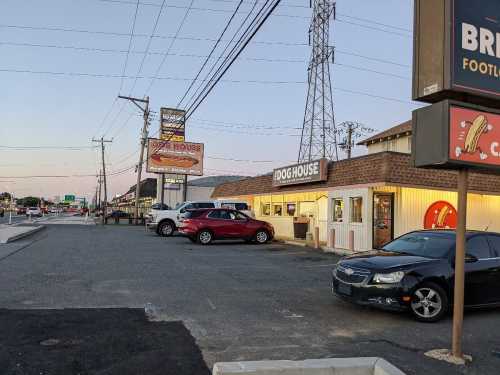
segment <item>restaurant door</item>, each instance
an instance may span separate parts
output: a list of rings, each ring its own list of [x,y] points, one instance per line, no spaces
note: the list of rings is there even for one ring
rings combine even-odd
[[[373,198],[373,248],[379,248],[393,239],[394,227],[393,223],[394,217],[394,195],[390,193],[374,193]]]

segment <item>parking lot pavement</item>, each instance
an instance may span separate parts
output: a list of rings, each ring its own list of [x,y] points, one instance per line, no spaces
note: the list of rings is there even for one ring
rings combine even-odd
[[[274,243],[262,246],[234,242],[202,247],[180,237],[162,238],[139,227],[115,226],[48,226],[43,238],[0,262],[0,306],[7,309],[82,308],[114,307],[143,308],[147,303],[156,321],[182,321],[197,341],[210,368],[215,361],[318,358],[356,356],[380,356],[393,363],[409,374],[497,374],[500,366],[500,336],[496,329],[500,324],[500,310],[466,312],[464,344],[465,352],[475,357],[472,365],[460,369],[425,357],[423,353],[431,349],[450,347],[451,318],[435,324],[417,323],[405,314],[389,313],[353,306],[333,298],[330,291],[330,269],[337,260],[336,256],[302,248]]]

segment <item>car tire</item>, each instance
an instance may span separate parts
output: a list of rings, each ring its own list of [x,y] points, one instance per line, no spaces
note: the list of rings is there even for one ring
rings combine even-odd
[[[435,283],[429,282],[424,282],[416,287],[412,295],[410,306],[410,310],[415,319],[422,322],[430,323],[440,321],[448,311],[449,303],[448,296],[442,287]]]
[[[260,229],[255,233],[254,240],[257,244],[263,244],[267,243],[270,239],[269,234],[266,230]]]
[[[160,223],[158,227],[158,234],[163,237],[168,237],[172,236],[175,230],[175,225],[173,222],[169,221],[165,221],[165,222]]]
[[[202,230],[198,233],[197,238],[197,242],[203,245],[209,245],[213,240],[213,235],[211,231],[209,230]]]

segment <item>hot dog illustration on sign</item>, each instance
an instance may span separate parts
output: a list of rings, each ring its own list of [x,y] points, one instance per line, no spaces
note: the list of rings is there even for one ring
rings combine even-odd
[[[445,201],[437,201],[429,206],[424,217],[424,229],[452,229],[456,228],[457,218],[457,213],[455,208],[449,203]]]
[[[488,157],[487,153],[483,151],[479,143],[481,137],[493,129],[492,125],[488,123],[488,118],[484,115],[478,115],[472,122],[468,121],[463,121],[459,124],[462,130],[459,133],[459,138],[463,140],[463,147],[457,146],[455,152],[457,158],[464,154],[475,154],[479,151],[479,156],[481,160],[486,160]]]

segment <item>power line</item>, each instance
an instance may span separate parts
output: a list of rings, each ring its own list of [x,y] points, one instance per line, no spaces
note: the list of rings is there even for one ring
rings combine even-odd
[[[126,76],[125,75],[126,71],[129,57],[133,39],[134,35],[136,22],[138,13],[139,5],[139,0],[137,0],[136,6],[133,18],[133,22],[132,25],[130,38],[125,60],[123,68],[122,76]],[[119,92],[123,91],[122,90],[124,81],[123,77],[122,77]]]
[[[12,146],[0,145],[0,149],[15,150],[24,150],[22,151],[29,150],[66,150],[71,151],[75,150],[80,151],[85,150],[96,149],[96,146]]]
[[[65,72],[43,71],[24,70],[12,69],[0,69],[0,72],[14,73],[35,74],[45,75],[64,76],[66,75],[71,76],[75,76],[99,78],[121,78],[121,75],[105,74],[80,73],[76,72]],[[221,79],[220,82],[227,83],[247,83],[267,85],[277,85],[300,84],[302,85],[306,83],[305,81],[290,81],[252,80],[225,80]],[[353,94],[361,95],[385,100],[408,104],[416,104],[410,101],[367,93],[338,87],[334,87],[333,91],[341,91]],[[163,80],[184,81],[189,81],[193,78],[169,77],[156,77],[155,79]],[[139,77],[139,79],[146,79],[152,77]],[[124,78],[130,78],[134,79],[136,77],[127,77]]]
[[[182,29],[189,14],[191,9],[194,2],[194,0],[191,0],[190,4],[181,21],[173,38],[172,39],[170,44],[167,50],[152,79],[147,89],[146,90],[146,95],[152,87],[158,76],[172,48]]]
[[[159,11],[155,20],[154,26],[149,38],[143,58],[141,61],[135,80],[129,95],[132,96],[134,88],[135,88],[137,81],[137,77],[141,74],[142,70],[145,60],[147,57],[147,52],[149,51],[153,38],[155,35],[161,15],[165,5],[166,1],[167,0],[163,0]]]
[[[240,0],[235,9],[233,13],[223,29],[219,37],[212,48],[210,52],[207,56],[201,67],[184,94],[177,105],[178,109],[179,108],[191,89],[194,85],[215,51],[232,22],[235,16],[243,2],[243,0]]]
[[[273,3],[270,3],[269,7],[265,9],[268,3],[268,1],[264,4],[237,42],[229,54],[212,77],[205,87],[186,110],[186,120],[192,115],[215,87],[240,55],[273,12],[279,4],[281,0],[277,0]],[[242,45],[237,49],[235,48],[239,45]]]
[[[23,43],[0,41],[0,45],[14,46],[19,47],[46,48],[63,49],[103,53],[127,53],[127,50],[111,49],[107,49],[86,47],[62,45],[46,44]],[[334,53],[349,56],[356,57],[371,61],[398,66],[406,68],[410,67],[410,65],[394,61],[355,53],[343,50],[336,49]],[[270,58],[248,57],[240,57],[241,60],[254,61],[285,63],[303,63],[308,61],[302,58]],[[173,53],[169,53],[168,56],[172,56],[192,58],[207,58],[208,55]],[[162,52],[146,52],[150,55],[158,55],[163,56],[166,54]],[[138,54],[142,54],[146,51],[135,51],[133,50],[129,53]],[[306,44],[295,44],[301,46]],[[213,57],[213,59],[217,59],[217,57]]]

